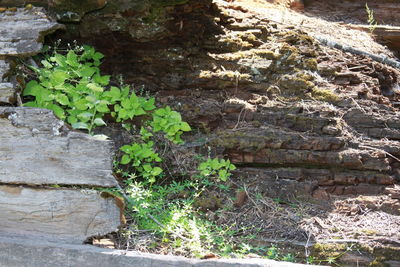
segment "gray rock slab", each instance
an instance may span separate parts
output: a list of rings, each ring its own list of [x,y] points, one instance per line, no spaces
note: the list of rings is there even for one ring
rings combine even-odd
[[[120,223],[120,211],[114,198],[110,197],[104,199],[99,192],[94,190],[63,189],[59,188],[29,188],[21,186],[16,186],[0,185],[0,236],[10,234],[24,235],[39,239],[54,240],[61,242],[81,244],[89,237],[99,235],[103,235],[117,230]]]
[[[4,77],[6,77],[5,76],[9,70],[9,64],[4,60],[0,60],[0,103],[4,103],[11,104],[14,102],[15,98],[15,91],[14,86],[13,84],[6,81]]]
[[[44,109],[20,107],[21,108],[0,107],[0,183],[38,185],[54,184],[65,185],[84,185],[104,187],[112,187],[117,185],[112,169],[112,142],[107,140],[99,140],[87,134],[72,131],[53,115],[52,111]]]
[[[33,8],[29,10],[22,8],[18,8],[16,12],[8,11],[0,13],[0,56],[30,56],[36,54],[41,50],[43,38],[45,35],[63,27],[55,21],[51,21],[49,17],[44,13],[44,9],[40,8]]]
[[[203,260],[189,259],[182,257],[158,255],[134,252],[130,252],[108,249],[104,249],[87,245],[72,245],[52,243],[39,240],[34,240],[0,236],[0,265],[3,267],[52,267],[56,266],[71,267],[81,266],[90,267],[114,267],[127,266],[154,267],[158,266],[163,267],[185,267],[189,266],[204,267],[300,267],[302,266],[313,267],[313,265],[307,265],[273,261],[274,260],[255,259]]]
[[[15,91],[14,87],[12,83],[1,83],[0,81],[0,103],[4,103],[11,104],[15,102]]]

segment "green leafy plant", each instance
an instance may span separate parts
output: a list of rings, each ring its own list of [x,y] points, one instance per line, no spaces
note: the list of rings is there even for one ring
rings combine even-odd
[[[109,83],[110,76],[102,76],[99,69],[100,61],[104,55],[96,51],[91,47],[85,46],[78,49],[68,51],[66,55],[56,53],[49,55],[41,61],[43,68],[30,67],[37,73],[38,79],[28,82],[23,93],[24,96],[33,96],[34,100],[25,103],[25,106],[46,108],[52,110],[58,118],[65,120],[77,129],[86,129],[91,133],[96,126],[102,126],[106,124],[103,119],[104,114],[110,112],[108,105],[112,104],[107,97],[104,96],[104,86]]]
[[[170,109],[172,108],[168,107],[157,109],[153,114],[153,119],[151,123],[154,132],[163,131],[166,135],[169,140],[177,144],[182,144],[183,140],[181,139],[181,135],[185,132],[191,131],[191,128],[188,123],[182,121],[181,115],[177,112]]]
[[[162,161],[158,154],[154,151],[153,147],[154,143],[150,140],[149,142],[140,144],[141,143],[134,143],[130,145],[124,145],[119,149],[124,152],[124,154],[121,159],[120,163],[125,165],[130,163],[135,169],[139,174],[143,178],[150,183],[154,183],[156,181],[156,177],[162,174],[163,170],[154,164]]]
[[[131,119],[136,116],[143,115],[155,109],[154,98],[146,98],[138,96],[127,86],[120,88],[113,86],[109,87],[110,79],[110,75],[101,75],[99,67],[101,63],[100,61],[104,56],[100,53],[95,51],[93,47],[87,46],[83,46],[70,50],[64,55],[55,51],[51,54],[48,54],[41,62],[43,68],[30,67],[37,73],[37,80],[33,80],[27,83],[23,95],[27,97],[33,97],[34,99],[24,104],[25,106],[45,108],[52,110],[57,117],[70,123],[73,128],[86,130],[91,134],[95,127],[107,125],[103,117],[107,114],[111,114],[119,122]],[[113,106],[113,112],[109,109]]]
[[[229,187],[221,183],[229,178],[236,168],[229,160],[209,158],[199,164],[197,177],[187,177],[181,181],[159,181],[158,178],[167,176],[161,166],[162,160],[155,140],[161,136],[166,143],[183,144],[182,134],[191,130],[189,124],[183,121],[181,115],[167,106],[156,108],[155,99],[151,97],[144,97],[136,93],[128,86],[110,86],[110,76],[101,74],[99,68],[103,55],[87,45],[62,52],[55,49],[47,53],[41,61],[42,67],[32,67],[38,78],[28,82],[23,94],[28,101],[26,106],[52,109],[57,117],[71,124],[73,128],[87,130],[91,135],[96,127],[106,125],[106,117],[120,123],[122,127],[138,137],[131,143],[120,147],[121,155],[114,162],[115,171],[124,178],[125,186],[120,190],[103,188],[98,190],[126,198],[126,214],[133,223],[125,230],[130,237],[136,233],[131,230],[149,231],[156,237],[155,246],[169,246],[180,253],[199,257],[211,252],[216,252],[223,256],[235,255],[239,256],[254,252],[264,252],[260,249],[232,238],[241,231],[230,226],[219,226],[205,218],[194,204],[202,192],[210,188],[228,191]],[[279,257],[269,250],[265,250],[266,257]],[[132,120],[138,116],[142,116],[140,124]]]
[[[205,177],[213,176],[217,178],[222,181],[227,181],[227,180],[231,175],[231,171],[235,170],[236,168],[234,164],[233,164],[228,160],[221,159],[215,158],[214,159],[208,158],[207,160],[199,164],[198,170],[200,171],[200,175],[204,176]]]
[[[147,99],[143,97],[138,96],[133,92],[129,95],[127,95],[125,90],[120,91],[117,87],[112,87],[109,93],[113,100],[118,103],[114,105],[114,112],[110,113],[116,118],[117,122],[125,121],[133,118],[137,116],[145,115],[149,111],[155,110],[155,99],[153,98]]]

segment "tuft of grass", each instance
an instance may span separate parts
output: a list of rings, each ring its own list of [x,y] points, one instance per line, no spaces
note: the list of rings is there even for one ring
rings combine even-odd
[[[367,19],[369,26],[370,33],[373,34],[373,33],[376,28],[378,24],[374,17],[374,12],[373,10],[369,8],[368,4],[366,2],[365,7],[367,13],[368,19]]]

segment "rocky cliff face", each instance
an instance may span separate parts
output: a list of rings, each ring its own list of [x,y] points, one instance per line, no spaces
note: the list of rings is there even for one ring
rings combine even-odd
[[[108,8],[89,15],[82,20],[78,37],[93,43],[106,54],[106,71],[116,75],[122,73],[128,82],[158,94],[161,102],[172,104],[195,126],[207,133],[209,144],[238,164],[259,173],[260,179],[294,188],[302,194],[327,199],[330,195],[380,193],[398,180],[400,125],[397,106],[399,97],[397,90],[399,71],[365,57],[353,55],[322,46],[306,32],[281,23],[273,22],[261,14],[259,8],[250,8],[221,1],[213,5],[206,2],[190,1],[183,4],[165,7],[162,18],[168,15],[171,22],[163,24],[166,30],[147,37],[127,26],[113,31],[98,28],[89,35],[83,30],[90,25],[103,25],[92,22],[115,16],[103,14]],[[146,22],[153,30],[160,29],[156,25]],[[131,24],[137,31],[141,28]]]
[[[399,82],[399,70],[360,55],[355,55],[322,45],[314,37],[323,37],[374,54],[383,54],[395,60],[391,51],[375,42],[368,34],[337,24],[275,8],[256,1],[213,2],[194,0],[163,8],[162,17],[153,17],[153,22],[137,18],[131,9],[112,15],[103,14],[106,9],[89,14],[77,28],[75,37],[83,43],[91,43],[107,55],[104,70],[113,75],[124,74],[125,81],[140,89],[156,94],[161,103],[171,105],[201,132],[200,137],[187,136],[190,148],[200,143],[199,150],[206,146],[213,147],[215,153],[226,156],[239,166],[235,182],[242,182],[266,196],[287,201],[301,198],[316,202],[324,203],[329,212],[314,220],[294,221],[318,240],[328,239],[338,235],[335,229],[340,229],[340,238],[352,239],[356,234],[362,242],[381,242],[374,237],[349,226],[353,223],[348,215],[360,212],[360,207],[368,207],[371,212],[358,218],[360,227],[370,228],[384,235],[392,235],[379,227],[371,226],[369,222],[374,221],[387,225],[386,229],[399,229],[396,219],[400,213],[398,195],[400,157]],[[102,26],[97,31],[96,25],[105,25],[99,21],[112,21],[125,16],[129,23],[112,29]],[[367,263],[380,256],[381,261],[399,259],[391,256],[383,257],[374,252],[374,256],[366,256],[362,259]],[[350,254],[346,264],[355,263],[360,255]],[[298,238],[289,234],[286,227],[277,236]],[[394,243],[388,240],[390,249],[397,251]],[[335,200],[335,204],[327,204]]]
[[[264,3],[240,0],[227,2],[223,1],[124,1],[110,1],[103,7],[103,2],[84,17],[80,12],[80,24],[67,24],[68,31],[64,38],[77,39],[83,43],[92,44],[106,55],[104,71],[115,76],[123,74],[126,82],[155,94],[161,103],[170,105],[182,113],[186,120],[199,129],[201,142],[194,136],[187,137],[191,146],[200,143],[213,147],[216,153],[226,156],[239,166],[236,176],[251,185],[256,185],[264,195],[281,199],[305,198],[313,202],[335,200],[339,196],[373,195],[370,208],[379,212],[385,210],[394,221],[400,213],[399,205],[400,153],[399,70],[360,55],[355,55],[321,45],[313,36],[324,35],[371,53],[380,53],[393,58],[392,52],[377,43],[366,33],[347,29],[340,25],[272,8]],[[316,221],[309,223],[317,230],[315,235],[335,236],[334,231],[327,233],[323,223]],[[355,205],[368,205],[350,201],[335,205],[351,212]],[[325,225],[333,219],[327,215]],[[353,232],[341,238],[352,238]],[[394,224],[392,229],[400,229],[399,224]],[[306,2],[306,10],[312,3]],[[363,235],[368,241],[371,236]],[[379,205],[372,205],[376,199]]]
[[[72,131],[49,110],[20,107],[9,107],[17,104],[20,92],[15,77],[15,66],[25,58],[39,53],[45,35],[63,27],[47,17],[42,8],[33,8],[11,8],[0,11],[0,200],[0,236],[18,236],[60,242],[81,244],[89,237],[106,234],[117,230],[122,218],[121,201],[107,194],[91,189],[93,187],[114,187],[118,184],[112,174],[112,142],[96,139],[89,135]],[[2,265],[7,264],[7,260],[0,259]]]

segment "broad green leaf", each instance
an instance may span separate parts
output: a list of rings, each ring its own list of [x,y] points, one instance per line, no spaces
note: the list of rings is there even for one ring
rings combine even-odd
[[[95,52],[93,56],[94,61],[95,60],[99,60],[103,58],[105,56],[103,54],[99,52]]]
[[[88,130],[89,128],[88,124],[83,122],[76,122],[78,123],[73,123],[72,126],[74,129],[84,129]]]
[[[128,115],[125,109],[121,109],[120,111],[119,109],[118,116],[118,120],[116,121],[120,120],[124,120],[128,118]]]
[[[207,162],[204,162],[200,163],[200,164],[198,168],[200,170],[206,170],[208,166],[208,163]]]
[[[153,154],[155,153],[150,149],[142,149],[141,154],[143,158],[145,158],[149,157]]]
[[[121,159],[120,163],[125,165],[126,164],[130,163],[131,162],[131,158],[127,155],[123,155]]]
[[[86,123],[87,122],[91,120],[94,115],[93,113],[87,112],[81,112],[83,113],[79,113],[77,116],[77,119],[78,117],[81,121]]]
[[[165,109],[161,108],[159,109],[154,112],[155,115],[160,116],[161,116],[161,117],[165,115],[166,113]]]
[[[69,105],[70,103],[67,95],[63,94],[58,94],[55,96],[55,100],[62,105]]]
[[[129,86],[124,86],[121,90],[121,99],[123,98],[127,98],[129,96],[130,88]]]
[[[100,104],[96,105],[96,110],[103,113],[106,113],[110,111],[107,105],[103,104]]]
[[[93,77],[94,81],[99,84],[102,85],[108,85],[110,80],[110,76],[108,75],[100,76],[102,75],[96,74]]]
[[[106,124],[102,118],[97,118],[94,120],[94,124],[97,126],[102,126],[106,125]]]
[[[68,116],[67,121],[68,123],[72,125],[73,124],[78,122],[78,120],[76,116]]]
[[[126,109],[130,109],[131,107],[131,101],[128,99],[123,99],[121,102],[121,106]]]
[[[163,170],[159,167],[154,167],[152,171],[152,175],[155,176],[157,176],[162,173]]]
[[[213,170],[214,169],[218,169],[219,167],[219,162],[217,158],[216,158],[214,159],[210,162],[210,165]]]
[[[104,90],[104,88],[94,83],[90,83],[86,85],[88,86],[87,87],[93,91],[96,92],[103,92]]]
[[[93,95],[89,95],[84,98],[88,101],[88,103],[94,104],[93,105],[97,103],[98,101],[98,99]]]
[[[54,59],[54,60],[58,65],[62,67],[66,67],[67,66],[66,61],[66,57],[60,54],[55,54]]]
[[[142,104],[143,109],[147,111],[150,111],[155,109],[155,104],[154,106],[155,100],[154,98],[150,98],[149,100],[145,101]]]
[[[80,68],[78,72],[81,77],[86,77],[90,78],[95,73],[97,69],[89,66],[82,66],[82,68]]]
[[[53,86],[56,86],[64,83],[65,81],[69,76],[66,72],[62,71],[54,71],[50,76],[50,81]]]
[[[29,96],[27,95],[35,96],[39,95],[44,88],[40,85],[39,85],[37,81],[33,80],[26,84],[26,87],[23,93],[23,96]]]
[[[63,119],[65,118],[65,114],[64,109],[63,109],[59,106],[55,104],[52,104],[51,106],[50,104],[48,108],[51,109],[58,118]]]
[[[130,153],[131,149],[131,146],[129,145],[125,145],[121,147],[120,150],[126,153]]]
[[[227,179],[227,171],[223,169],[221,170],[219,170],[218,175],[218,176],[222,181],[226,181]]]
[[[69,50],[68,54],[67,52],[67,57],[65,58],[67,58],[65,62],[69,65],[73,67],[78,67],[79,65],[79,64],[76,53],[72,50]]]
[[[109,98],[112,103],[114,103],[119,100],[121,99],[121,93],[120,89],[114,86],[112,86],[110,90],[111,91],[107,91],[102,95]]]
[[[46,60],[42,60],[41,62],[44,67],[48,69],[54,68],[53,67],[53,65],[51,64]]]
[[[23,106],[28,107],[38,107],[38,104],[34,101],[29,101],[31,102],[27,102],[23,104]]]
[[[141,108],[139,108],[135,110],[134,109],[133,114],[134,116],[138,116],[146,114],[146,112]],[[131,119],[133,117],[132,115]]]
[[[150,164],[147,164],[143,165],[143,167],[144,171],[149,172],[153,171],[152,170],[152,168]]]
[[[191,131],[191,128],[187,122],[182,122],[180,128],[182,131],[187,131],[185,132],[190,131]]]
[[[78,100],[73,103],[75,107],[79,110],[84,111],[88,109],[88,102],[87,100],[82,98]]]

